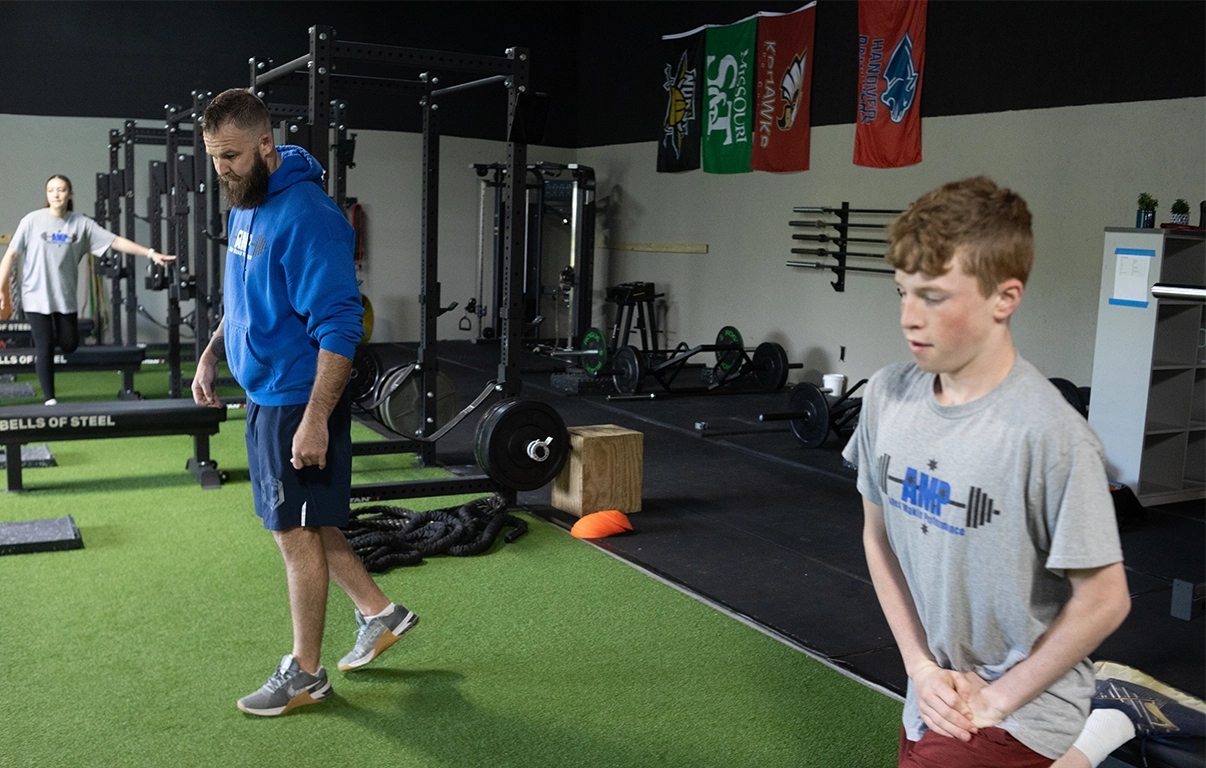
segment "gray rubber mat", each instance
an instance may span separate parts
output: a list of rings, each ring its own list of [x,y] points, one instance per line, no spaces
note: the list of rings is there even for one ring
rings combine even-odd
[[[22,445],[21,450],[21,462],[23,468],[57,467],[57,462],[46,443],[33,445]],[[0,447],[0,469],[7,467],[7,455],[4,449]]]
[[[31,382],[13,382],[11,383],[0,383],[0,399],[8,399],[33,397],[35,393]]]

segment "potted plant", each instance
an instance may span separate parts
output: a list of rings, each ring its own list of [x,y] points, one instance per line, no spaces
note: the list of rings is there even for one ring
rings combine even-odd
[[[1154,228],[1155,215],[1155,211],[1158,205],[1158,201],[1145,191],[1138,196],[1138,207],[1136,219],[1136,228]]]
[[[1189,225],[1189,206],[1186,200],[1182,198],[1178,198],[1171,206],[1171,224]]]

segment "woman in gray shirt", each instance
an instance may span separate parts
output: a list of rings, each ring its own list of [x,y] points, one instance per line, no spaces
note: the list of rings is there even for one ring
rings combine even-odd
[[[23,217],[0,263],[0,319],[8,319],[12,312],[11,276],[18,257],[22,262],[20,287],[23,308],[35,346],[35,367],[47,406],[55,404],[53,356],[56,345],[64,352],[74,351],[79,344],[77,290],[79,263],[88,252],[98,256],[110,248],[127,253],[146,256],[162,266],[176,257],[160,254],[108,231],[89,218],[73,212],[71,181],[64,176],[55,174],[46,183],[46,206]]]

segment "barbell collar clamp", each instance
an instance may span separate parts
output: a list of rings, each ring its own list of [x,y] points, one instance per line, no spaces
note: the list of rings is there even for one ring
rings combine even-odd
[[[526,452],[528,457],[538,462],[543,462],[547,460],[551,454],[549,447],[553,440],[553,436],[549,436],[542,440],[534,440],[527,445]]]

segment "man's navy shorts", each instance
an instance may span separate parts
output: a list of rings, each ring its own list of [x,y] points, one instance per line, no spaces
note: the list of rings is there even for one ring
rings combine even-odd
[[[305,411],[305,405],[281,406],[260,406],[248,400],[246,416],[246,439],[249,467],[256,513],[268,530],[284,530],[299,526],[316,527],[323,526],[346,527],[349,521],[352,455],[351,436],[351,396],[345,391],[328,420],[328,444],[325,467],[307,466],[298,471],[291,464],[293,438]]]

